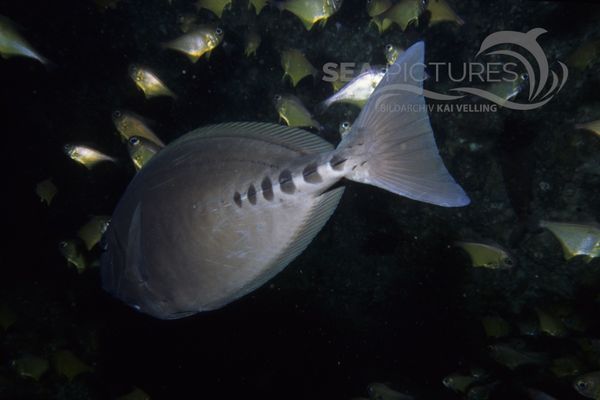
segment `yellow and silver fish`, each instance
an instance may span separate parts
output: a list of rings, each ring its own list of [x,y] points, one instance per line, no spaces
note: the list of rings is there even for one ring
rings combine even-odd
[[[311,30],[315,23],[319,23],[320,25],[324,25],[328,19],[338,11],[342,4],[342,0],[286,0],[286,1],[274,4],[281,10],[286,10],[297,16],[301,21],[307,30]]]
[[[255,56],[256,52],[259,47],[261,43],[261,38],[259,34],[254,30],[250,30],[247,34],[245,38],[245,42],[244,55],[247,57]]]
[[[385,47],[384,52],[387,62],[388,66],[394,64],[397,59],[404,51],[404,49],[398,46],[396,46],[392,44],[387,44]]]
[[[164,44],[163,47],[183,53],[187,55],[191,62],[195,63],[205,54],[209,56],[212,51],[222,42],[224,34],[223,30],[219,27],[212,25],[202,25],[192,31],[174,40]]]
[[[164,147],[157,144],[145,138],[136,136],[131,136],[128,141],[128,152],[133,163],[135,167],[138,171]]]
[[[268,2],[268,0],[249,0],[248,4],[248,8],[254,8],[255,10],[257,16],[267,4]]]
[[[89,264],[87,258],[87,254],[85,250],[77,240],[66,240],[60,242],[58,247],[60,252],[64,256],[67,261],[69,265],[75,267],[78,273],[83,273],[87,269]]]
[[[11,308],[4,304],[0,303],[0,328],[5,331],[9,329],[17,320],[16,315]]]
[[[317,75],[317,70],[312,65],[301,51],[294,49],[288,49],[281,52],[281,66],[284,71],[283,79],[289,78],[294,88],[303,79],[308,76],[312,75],[313,77]]]
[[[546,334],[551,336],[558,337],[564,337],[567,333],[567,329],[564,323],[555,315],[551,312],[540,308],[536,308],[536,313],[538,317],[539,326],[541,331]]]
[[[376,66],[368,69],[357,76],[345,85],[337,92],[319,104],[317,108],[319,112],[323,112],[333,104],[336,103],[345,103],[354,105],[362,108],[365,104],[386,73],[387,69],[383,66]]]
[[[586,374],[577,378],[573,383],[575,390],[580,394],[585,397],[593,399],[600,399],[600,371],[595,371]]]
[[[592,121],[585,123],[577,124],[575,125],[575,129],[587,130],[588,131],[592,132],[598,136],[600,136],[600,119],[598,120]]]
[[[584,224],[566,223],[546,221],[541,221],[540,226],[551,231],[561,244],[565,259],[568,260],[573,257],[581,255],[585,256],[585,260],[589,262],[594,258],[600,256],[600,226],[593,224],[588,225]]]
[[[367,0],[367,11],[369,16],[372,17],[378,16],[386,11],[392,6],[392,2],[389,0]]]
[[[593,40],[584,43],[571,53],[567,59],[567,64],[569,68],[574,68],[580,70],[584,70],[597,62],[600,58],[600,40]]]
[[[493,269],[506,269],[514,267],[516,264],[516,260],[505,250],[499,246],[490,244],[460,241],[454,244],[467,252],[471,259],[473,267],[483,267]]]
[[[373,185],[416,200],[447,207],[459,207],[469,203],[469,198],[446,170],[436,146],[423,96],[413,92],[389,90],[400,85],[413,85],[420,89],[424,75],[424,42],[417,42],[398,59],[397,64],[409,67],[412,74],[390,73],[384,78],[355,121],[351,130],[336,148],[319,137],[301,129],[269,123],[249,122],[222,123],[197,129],[170,143],[134,176],[117,205],[104,237],[105,247],[101,260],[103,288],[139,311],[163,319],[181,318],[200,312],[221,308],[265,284],[304,250],[321,229],[338,204],[344,188],[336,184],[343,178]],[[400,113],[379,111],[400,104],[418,105],[415,112]]]
[[[112,116],[113,122],[117,130],[123,139],[127,142],[131,137],[135,136],[144,138],[164,147],[164,143],[162,141],[147,125],[143,118],[131,112],[117,110],[114,111]]]
[[[112,162],[114,163],[118,160],[90,147],[84,145],[66,144],[64,148],[65,153],[73,160],[85,166],[86,168],[91,169],[98,164],[104,162]]]
[[[65,377],[69,382],[81,374],[92,371],[91,367],[82,361],[69,350],[60,350],[53,354],[52,361],[53,368],[57,375]]]
[[[221,19],[222,14],[225,9],[230,9],[232,4],[232,0],[196,0],[198,1],[195,3],[197,10],[206,9],[212,12]]]
[[[0,56],[3,58],[9,58],[15,56],[21,56],[34,59],[46,65],[49,62],[43,57],[20,35],[16,26],[13,22],[6,17],[0,15]]]
[[[451,6],[448,4],[446,0],[427,0],[427,4],[426,9],[429,13],[429,25],[432,26],[439,23],[444,22],[452,22],[460,26],[464,24],[464,20],[459,16],[455,13]]]
[[[47,203],[45,204],[49,206],[58,191],[57,187],[53,183],[51,177],[39,183],[36,185],[36,193],[40,198],[41,201]]]
[[[482,318],[482,323],[485,333],[487,337],[498,338],[508,336],[511,332],[511,327],[509,323],[504,319],[498,316],[487,316]]]
[[[49,363],[46,359],[39,357],[31,355],[26,355],[12,361],[12,367],[16,370],[17,374],[23,377],[31,378],[37,381],[48,371],[49,367]]]
[[[90,251],[96,244],[100,242],[102,236],[106,230],[110,222],[110,216],[93,216],[78,230],[77,235],[84,243],[87,250]]]
[[[370,22],[376,25],[380,33],[382,33],[389,29],[395,22],[404,32],[410,25],[418,25],[419,18],[425,10],[426,4],[426,0],[400,0],[386,11],[372,18]]]
[[[137,387],[135,387],[132,391],[122,396],[120,396],[115,400],[151,400],[151,397],[141,389]]]
[[[465,375],[457,373],[453,373],[445,377],[444,377],[442,381],[443,385],[452,390],[459,393],[466,393],[470,386],[478,380],[471,375]]]
[[[369,399],[374,400],[413,400],[413,396],[406,395],[390,388],[387,384],[374,382],[368,385],[367,391],[369,396]]]
[[[274,96],[274,104],[281,120],[283,120],[289,127],[310,127],[318,129],[322,128],[320,124],[313,118],[311,114],[297,97],[292,95],[280,95],[278,94]]]
[[[129,75],[139,89],[141,89],[147,99],[155,97],[167,96],[176,98],[176,95],[152,72],[146,68],[135,65],[131,65],[129,68]]]
[[[548,357],[544,354],[527,351],[508,344],[499,343],[501,344],[495,344],[488,347],[490,354],[494,360],[512,370],[520,367],[524,365],[540,365],[544,364],[548,361]]]
[[[528,75],[525,73],[520,73],[516,79],[503,79],[499,82],[492,83],[488,86],[486,90],[496,96],[496,100],[495,101],[498,105],[503,106],[510,100],[514,99],[525,88],[529,81]]]

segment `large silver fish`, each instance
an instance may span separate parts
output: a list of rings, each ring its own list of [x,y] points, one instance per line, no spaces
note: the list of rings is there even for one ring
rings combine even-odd
[[[330,188],[342,178],[373,185],[413,199],[448,207],[463,206],[469,203],[468,197],[447,171],[438,153],[422,93],[424,42],[419,42],[406,51],[393,65],[337,148],[314,135],[299,129],[265,123],[228,123],[204,127],[188,133],[164,148],[144,166],[133,179],[117,206],[105,236],[102,263],[103,288],[140,311],[162,319],[176,319],[203,311],[218,309],[263,285],[303,251],[324,225],[338,204],[344,188]],[[396,89],[406,84],[415,86],[415,93]],[[411,111],[398,112],[397,106],[409,104]],[[409,74],[397,73],[412,66]]]

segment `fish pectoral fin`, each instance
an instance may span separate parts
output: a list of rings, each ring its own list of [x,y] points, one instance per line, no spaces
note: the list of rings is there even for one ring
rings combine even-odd
[[[309,20],[301,19],[301,20],[307,31],[310,31],[314,25],[314,22]]]
[[[200,58],[200,56],[188,54],[188,56],[189,60],[193,63],[196,63]]]

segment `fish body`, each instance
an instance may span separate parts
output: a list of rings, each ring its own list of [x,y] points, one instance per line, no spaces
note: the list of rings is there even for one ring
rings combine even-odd
[[[511,328],[508,322],[504,319],[498,316],[488,316],[483,318],[482,319],[482,324],[487,337],[498,338],[508,336],[511,332]]]
[[[15,360],[13,360],[12,365],[13,367],[20,376],[25,377],[31,378],[37,381],[46,373],[49,368],[49,362],[45,359],[40,357],[29,355],[27,355]]]
[[[3,58],[9,58],[15,56],[21,56],[34,59],[46,65],[48,61],[37,52],[19,33],[15,24],[6,17],[0,15],[0,56]]]
[[[511,268],[517,263],[507,251],[496,245],[473,242],[455,242],[456,246],[460,247],[468,253],[471,258],[472,264],[475,267],[483,267],[493,269],[506,269]]]
[[[149,140],[142,137],[133,136],[128,139],[128,151],[131,159],[134,164],[135,168],[139,171],[143,166],[153,158],[155,154],[159,152],[164,146],[160,146]]]
[[[381,81],[386,72],[386,68],[382,66],[376,66],[368,69],[357,76],[341,88],[341,89],[325,100],[318,106],[319,112],[323,112],[334,103],[343,103],[352,104],[361,108],[365,105],[367,101],[377,86]]]
[[[573,356],[565,356],[553,360],[550,369],[557,378],[562,378],[577,375],[584,371],[584,366],[582,362],[577,358]]]
[[[83,242],[87,250],[90,251],[96,244],[100,242],[102,236],[106,230],[110,222],[110,216],[92,216],[86,224],[85,224],[78,230],[77,235]]]
[[[103,153],[88,146],[83,145],[67,144],[64,148],[65,153],[73,160],[85,166],[86,168],[91,169],[100,163],[105,162],[111,162],[115,163],[118,161],[116,159]]]
[[[11,327],[16,321],[17,319],[16,314],[12,311],[13,310],[4,304],[0,303],[0,328],[5,331]]]
[[[245,46],[244,53],[246,57],[255,56],[257,50],[261,43],[261,38],[259,34],[255,31],[249,31],[245,39]]]
[[[512,370],[525,365],[540,365],[546,363],[547,359],[545,355],[539,353],[535,353],[517,349],[507,344],[497,344],[489,346],[491,357],[501,364]]]
[[[473,377],[468,375],[462,375],[457,373],[453,373],[445,377],[442,382],[446,387],[456,392],[461,393],[466,393],[467,389],[477,380]]]
[[[317,71],[307,59],[301,51],[294,49],[288,49],[281,52],[281,65],[284,71],[283,79],[289,78],[294,88],[303,79],[309,75],[316,76]]]
[[[67,240],[59,242],[59,250],[69,264],[75,267],[78,273],[82,273],[86,270],[88,266],[88,262],[86,254],[79,244],[76,240]]]
[[[310,127],[318,129],[322,128],[319,122],[316,121],[298,98],[292,95],[276,95],[274,98],[275,107],[279,115],[280,119],[284,121],[289,127]]]
[[[367,0],[367,12],[370,17],[375,17],[381,14],[390,9],[393,3],[389,0]]]
[[[342,4],[342,0],[287,0],[280,3],[275,3],[280,10],[286,10],[297,16],[301,21],[307,30],[311,30],[315,23],[319,23],[322,25],[334,14],[339,10]]]
[[[561,244],[565,259],[568,260],[573,257],[581,255],[585,256],[585,260],[589,262],[594,258],[600,256],[600,226],[593,224],[586,225],[582,224],[566,223],[546,221],[541,221],[540,226],[546,228],[551,231]]]
[[[562,337],[567,334],[567,330],[564,324],[557,316],[550,312],[544,309],[536,308],[536,315],[537,313],[540,329],[540,331],[550,336],[558,337]]]
[[[152,72],[145,68],[135,65],[131,65],[129,71],[129,73],[131,78],[139,89],[143,91],[144,95],[148,99],[156,97],[166,96],[176,98],[176,95]]]
[[[384,32],[394,24],[397,24],[403,32],[412,24],[418,25],[419,18],[425,9],[426,5],[424,0],[400,0],[386,11],[372,18],[371,22],[376,25],[380,33]]]
[[[202,25],[190,32],[178,38],[164,44],[163,47],[173,50],[178,51],[187,55],[191,62],[195,63],[205,54],[209,55],[222,41],[224,34],[223,30],[219,27],[208,24],[206,25]]]
[[[343,192],[343,187],[331,188],[342,178],[373,185],[413,199],[448,207],[464,206],[469,203],[468,197],[446,170],[436,148],[423,97],[419,92],[387,92],[400,84],[421,85],[424,72],[424,44],[418,41],[396,62],[414,66],[411,74],[390,74],[384,79],[354,123],[351,131],[336,148],[317,136],[302,130],[274,124],[245,122],[219,124],[197,129],[170,143],[136,174],[117,205],[105,236],[105,250],[102,255],[102,283],[105,290],[141,312],[163,319],[175,319],[222,307],[259,287],[280,271],[305,249],[333,212]],[[418,113],[389,113],[377,111],[400,103],[421,105]]]
[[[594,40],[582,44],[574,51],[569,56],[566,61],[568,66],[580,70],[584,70],[595,63],[600,57],[600,40]]]
[[[456,14],[452,8],[447,2],[446,0],[427,0],[427,4],[426,9],[429,13],[429,25],[432,26],[442,22],[452,22],[458,25],[464,25],[464,21],[461,17]]]
[[[575,128],[578,129],[587,130],[592,132],[598,136],[600,136],[600,120],[594,120],[596,121],[591,121],[586,123],[578,124],[575,125]]]
[[[268,2],[268,0],[249,0],[248,5],[249,8],[252,8],[252,6],[255,10],[257,16],[267,4]]]
[[[573,385],[576,391],[583,396],[589,398],[596,399],[596,400],[600,399],[600,371],[596,371],[585,374],[579,377],[574,381]]]
[[[487,87],[487,91],[493,94],[497,97],[496,102],[498,105],[503,106],[510,100],[514,99],[518,94],[522,92],[528,82],[528,75],[522,72],[516,79],[510,80],[503,80],[500,82],[493,83]]]
[[[127,141],[134,136],[146,139],[160,146],[164,147],[163,141],[148,127],[146,122],[139,116],[131,112],[116,110],[112,116],[113,122],[117,130],[123,139]]]
[[[53,365],[54,369],[58,375],[66,377],[70,381],[84,373],[89,372],[93,369],[82,361],[69,350],[58,350],[53,357]]]
[[[124,395],[117,398],[117,400],[150,400],[151,398],[149,395],[139,388],[135,387],[137,388],[134,389],[130,392]]]
[[[232,4],[232,0],[198,0],[195,5],[198,10],[202,9],[206,9],[212,12],[221,19],[222,14],[225,9],[230,9]]]
[[[371,383],[368,388],[369,399],[374,400],[412,400],[413,396],[409,396],[391,389],[388,385],[381,383]]]
[[[531,400],[557,400],[556,398],[551,396],[546,393],[536,389],[530,388],[527,389],[527,394],[528,394]]]
[[[40,182],[36,186],[36,194],[39,196],[41,201],[47,203],[45,204],[49,206],[51,203],[58,190],[50,178]]]

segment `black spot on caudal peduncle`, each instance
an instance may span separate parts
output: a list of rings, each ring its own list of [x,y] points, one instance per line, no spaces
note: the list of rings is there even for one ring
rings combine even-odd
[[[248,189],[247,193],[247,197],[249,201],[252,205],[255,205],[257,201],[256,190],[253,184],[251,184]]]
[[[283,192],[287,194],[293,194],[295,191],[295,185],[293,181],[291,172],[289,170],[285,170],[280,173],[279,178],[279,182],[282,193]]]
[[[242,207],[241,196],[239,192],[235,192],[233,199],[235,203],[238,207]]]
[[[322,182],[322,178],[319,173],[318,170],[318,164],[316,163],[310,163],[304,168],[303,173],[303,177],[306,182],[315,184],[318,183]]]
[[[261,185],[263,196],[267,201],[272,201],[274,197],[273,192],[271,179],[267,176],[262,180]]]

